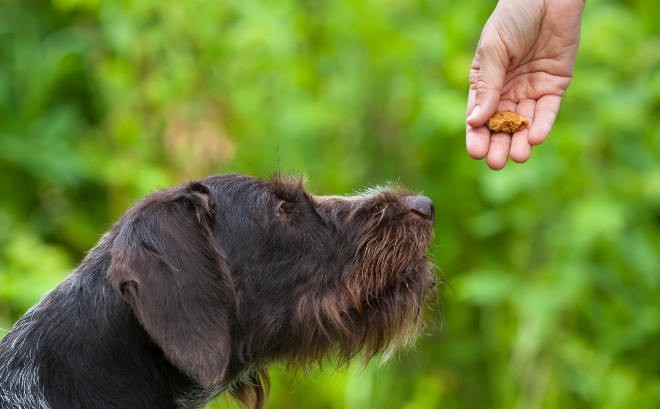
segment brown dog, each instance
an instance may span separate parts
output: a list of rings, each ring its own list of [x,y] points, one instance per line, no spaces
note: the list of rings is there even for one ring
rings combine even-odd
[[[377,188],[353,197],[322,197],[310,195],[299,178],[278,176],[266,181],[244,175],[221,175],[155,192],[131,208],[91,251],[76,271],[28,312],[0,342],[0,408],[74,409],[79,408],[200,408],[225,390],[256,409],[263,406],[268,386],[266,364],[276,361],[303,368],[336,356],[341,364],[360,354],[367,361],[379,353],[391,351],[414,340],[420,330],[426,298],[436,288],[432,262],[425,256],[433,234],[434,212],[432,201],[399,188]]]

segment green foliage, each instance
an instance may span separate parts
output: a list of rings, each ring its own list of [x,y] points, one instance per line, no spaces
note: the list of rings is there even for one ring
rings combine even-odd
[[[451,286],[439,289],[443,305],[430,317],[428,331],[415,348],[384,365],[295,376],[275,369],[269,408],[656,408],[660,398],[660,116],[660,11],[655,0],[588,2],[575,75],[552,134],[525,165],[511,165],[497,173],[470,159],[464,150],[464,116],[468,69],[482,28],[495,1],[436,1],[370,0],[175,2],[148,0],[2,0],[0,12],[0,327],[6,328],[69,272],[110,226],[136,199],[155,189],[213,173],[242,172],[264,177],[280,166],[309,174],[310,188],[319,194],[346,193],[394,179],[433,198],[439,211],[434,256]],[[208,407],[226,407],[222,400]]]

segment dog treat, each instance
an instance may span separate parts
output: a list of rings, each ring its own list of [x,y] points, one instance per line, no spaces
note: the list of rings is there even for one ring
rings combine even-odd
[[[529,124],[529,120],[525,117],[511,110],[504,110],[506,111],[497,112],[491,117],[489,119],[486,124],[491,131],[500,132],[513,133],[518,132],[526,128]]]

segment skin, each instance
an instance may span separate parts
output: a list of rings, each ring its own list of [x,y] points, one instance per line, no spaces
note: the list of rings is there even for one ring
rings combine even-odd
[[[503,169],[509,158],[518,163],[526,162],[531,154],[532,146],[541,144],[549,134],[557,116],[562,98],[571,81],[580,38],[580,23],[586,0],[501,0],[483,29],[470,72],[466,127],[466,149],[473,159],[486,159],[488,166],[494,170]],[[512,135],[505,133],[492,133],[485,125],[489,117],[501,110],[513,110],[530,119],[530,127]]]

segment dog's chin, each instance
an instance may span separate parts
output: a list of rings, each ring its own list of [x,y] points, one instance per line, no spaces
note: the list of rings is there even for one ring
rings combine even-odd
[[[423,326],[424,316],[430,302],[436,299],[435,294],[437,283],[437,278],[434,272],[435,263],[425,255],[412,260],[383,288],[367,296],[363,301],[361,312],[356,315],[354,310],[349,316],[352,320],[356,320],[350,326],[361,329],[364,333],[363,357],[366,362],[379,353],[383,353],[383,358],[388,359],[396,349],[405,348],[414,344]]]
[[[437,277],[434,272],[435,265],[433,261],[425,256],[410,261],[381,296],[393,297],[399,302],[407,307],[413,304],[421,306],[426,300],[426,293],[434,290],[437,285]]]
[[[294,315],[295,324],[292,333],[302,337],[300,344],[306,346],[290,352],[295,357],[295,361],[305,367],[305,362],[319,362],[329,355],[337,357],[339,365],[348,363],[352,358],[360,356],[365,364],[380,353],[384,359],[389,358],[396,350],[410,346],[415,342],[422,328],[429,300],[435,300],[436,279],[433,261],[425,256],[418,256],[407,262],[396,274],[389,277],[377,286],[371,286],[372,290],[367,292],[362,285],[359,289],[350,280],[343,283],[343,289],[329,292],[319,297],[301,299]]]
[[[430,278],[433,272],[434,264],[427,256],[421,256],[410,261],[404,268],[401,281],[404,282],[413,281],[418,279],[422,279],[425,277]]]

